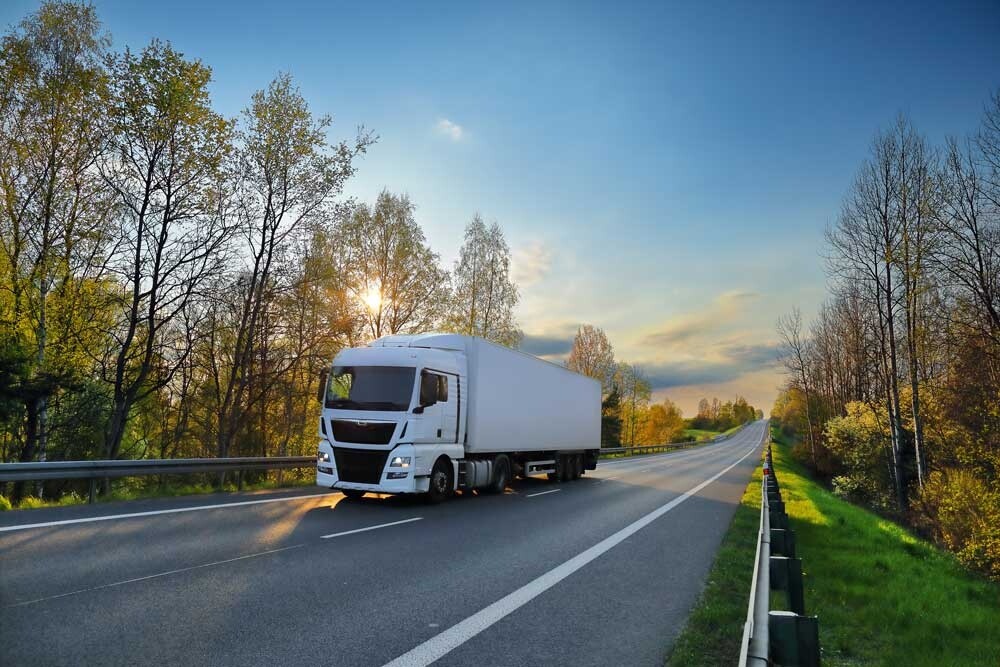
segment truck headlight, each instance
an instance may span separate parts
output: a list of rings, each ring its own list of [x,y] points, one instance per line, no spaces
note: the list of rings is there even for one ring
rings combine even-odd
[[[396,468],[406,468],[410,467],[411,461],[411,457],[403,457],[397,456],[392,458],[389,467]]]
[[[326,451],[320,449],[317,453],[317,462],[330,462],[331,459],[329,453],[325,452]]]

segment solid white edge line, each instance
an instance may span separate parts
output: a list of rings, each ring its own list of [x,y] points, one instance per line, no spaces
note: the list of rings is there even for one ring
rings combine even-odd
[[[525,498],[530,498],[542,495],[554,493],[562,490],[560,489],[554,489],[550,490],[526,495]]]
[[[365,532],[378,529],[417,521],[422,520],[422,517],[414,517],[408,519],[371,526],[325,535],[321,536],[321,539],[328,539],[358,533]]]
[[[330,493],[312,494],[307,495],[234,502],[190,507],[101,516],[52,521],[47,522],[0,527],[0,532],[4,532],[73,524],[150,516],[166,514],[226,508],[277,502],[284,502],[326,497],[332,495],[339,495],[339,492]]]
[[[426,667],[485,630],[640,530],[682,503],[693,495],[719,478],[755,452],[760,445],[756,445],[739,459],[711,477],[681,495],[532,581],[389,662],[383,667]]]
[[[289,550],[305,546],[305,544],[292,545],[218,561],[211,562],[177,569],[97,586],[93,587],[21,602],[6,606],[3,608],[13,608],[66,597],[139,582],[166,576],[238,561]]]

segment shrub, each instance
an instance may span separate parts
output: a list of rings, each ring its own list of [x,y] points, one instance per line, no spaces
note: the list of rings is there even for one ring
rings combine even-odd
[[[929,523],[938,540],[957,555],[958,559],[967,566],[977,570],[996,580],[1000,580],[1000,491],[991,487],[987,481],[967,470],[954,469],[931,472],[918,499],[925,523]]]
[[[34,496],[26,496],[18,503],[18,509],[33,509],[47,506],[47,503],[43,500]]]
[[[0,494],[0,511],[7,511],[12,509],[12,505],[10,501],[4,496]]]

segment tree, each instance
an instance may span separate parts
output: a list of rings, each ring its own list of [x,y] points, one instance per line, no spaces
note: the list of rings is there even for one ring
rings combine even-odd
[[[613,387],[616,368],[612,346],[603,330],[597,327],[585,324],[579,327],[574,339],[572,347],[565,364],[569,369],[600,381],[602,386],[602,392],[606,395],[610,393]]]
[[[614,384],[621,390],[622,400],[621,414],[623,429],[623,442],[630,446],[635,446],[640,433],[645,415],[645,410],[651,395],[651,388],[649,382],[642,372],[641,368],[634,364],[621,363],[616,366]]]
[[[112,99],[108,153],[100,168],[106,184],[117,200],[116,215],[122,230],[109,266],[126,287],[116,304],[120,314],[109,333],[108,346],[102,358],[102,376],[112,387],[113,407],[106,429],[106,458],[117,459],[132,406],[169,383],[176,371],[186,360],[191,348],[190,331],[194,325],[192,303],[226,264],[224,249],[234,228],[224,205],[223,167],[231,146],[230,124],[212,110],[208,89],[212,72],[200,62],[188,60],[168,45],[155,40],[138,55],[127,51],[112,61]]]
[[[105,75],[101,60],[108,43],[92,6],[65,2],[46,2],[3,39],[0,67],[0,219],[5,297],[2,318],[10,329],[28,334],[21,342],[34,349],[25,384],[34,388],[21,396],[25,399],[24,439],[17,460],[46,459],[49,402],[60,386],[58,379],[68,379],[66,359],[80,352],[75,335],[86,338],[87,320],[76,303],[99,268],[107,201],[91,168],[101,149],[101,126],[106,98]]]
[[[343,244],[343,258],[341,264],[348,288],[361,310],[367,334],[372,338],[403,333],[422,333],[433,329],[443,319],[449,298],[448,274],[439,268],[439,258],[427,245],[423,232],[413,217],[414,207],[407,196],[393,194],[383,189],[373,207],[362,204],[351,208],[344,216],[337,229]],[[480,328],[477,336],[493,330]]]
[[[778,333],[784,344],[783,360],[786,368],[804,394],[805,410],[808,434],[808,440],[814,466],[817,458],[814,436],[814,428],[810,406],[810,390],[809,371],[807,359],[809,353],[808,344],[803,335],[801,312],[795,307],[790,314],[779,318],[777,326]]]
[[[521,340],[522,334],[516,323],[513,312],[519,300],[518,290],[510,277],[510,251],[499,224],[494,221],[488,228],[478,212],[466,227],[464,242],[454,269],[451,311],[446,324],[450,330],[468,335],[479,336],[510,347],[516,347]]]
[[[228,331],[211,340],[225,347],[214,348],[208,359],[215,401],[217,454],[226,457],[248,408],[247,399],[254,378],[253,365],[262,350],[261,334],[276,287],[276,266],[302,228],[328,217],[333,198],[341,192],[344,183],[354,172],[353,160],[375,142],[375,137],[361,128],[352,146],[343,142],[331,147],[325,136],[332,119],[326,116],[315,118],[289,75],[281,74],[264,90],[254,93],[249,107],[244,110],[237,138],[240,145],[237,155],[237,222],[248,257],[239,270],[235,288],[227,296],[236,298],[231,309],[216,308],[211,318],[215,326],[227,321]]]
[[[680,409],[669,399],[665,398],[663,402],[650,405],[644,423],[640,440],[644,444],[663,444],[676,441],[683,432],[685,424]]]

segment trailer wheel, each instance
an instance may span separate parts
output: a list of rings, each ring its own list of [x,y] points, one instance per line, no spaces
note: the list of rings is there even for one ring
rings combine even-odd
[[[577,454],[573,456],[573,479],[577,480],[581,478],[583,474],[583,458],[581,454]]]
[[[454,486],[452,478],[453,474],[450,462],[445,458],[441,458],[435,464],[432,470],[429,482],[429,489],[425,499],[432,504],[438,504],[449,498],[453,494]]]
[[[493,473],[491,482],[486,488],[487,492],[493,494],[502,494],[505,490],[511,479],[511,469],[509,457],[501,454],[494,459],[493,466]]]
[[[360,499],[365,496],[366,492],[362,490],[352,489],[341,489],[341,491],[346,498],[350,500],[356,500]]]
[[[572,457],[565,455],[560,455],[560,482],[567,482],[572,480]]]
[[[556,455],[554,467],[555,468],[554,472],[547,473],[548,480],[554,482],[560,482],[564,480],[565,460],[562,455]]]

